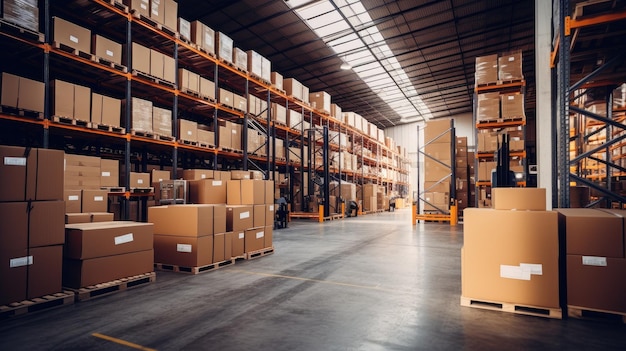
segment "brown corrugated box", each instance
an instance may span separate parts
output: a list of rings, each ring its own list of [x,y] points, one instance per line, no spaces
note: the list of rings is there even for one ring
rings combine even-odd
[[[477,113],[476,117],[478,121],[489,120],[495,120],[501,117],[500,114],[500,96],[497,92],[495,93],[482,93],[477,95]]]
[[[282,90],[283,90],[283,77],[280,73],[276,72],[271,72],[270,78],[271,84],[275,86],[277,89]]]
[[[189,189],[189,199],[191,203],[206,204],[227,204],[227,185],[225,181],[214,179],[204,179],[202,180],[188,181]]]
[[[235,66],[240,69],[244,71],[247,71],[248,67],[248,56],[245,51],[239,48],[235,47],[233,50],[233,54],[232,61]]]
[[[214,211],[213,206],[207,205],[189,205],[184,205],[158,206],[148,208],[148,221],[154,223],[154,230],[155,234],[165,235],[199,237],[213,234]]]
[[[267,207],[266,209],[266,205],[254,205],[253,208],[253,227],[258,227],[265,226],[266,213]]]
[[[164,3],[164,17],[163,24],[168,28],[175,31],[177,29],[178,9],[177,3],[173,0],[162,0]]]
[[[3,72],[2,75],[2,94],[1,105],[6,106],[14,107],[27,110],[39,112],[43,112],[45,88],[44,83]]]
[[[116,63],[122,65],[122,45],[114,41],[99,35],[93,35],[93,39],[92,47],[95,55],[108,61]]]
[[[232,148],[232,135],[231,137],[232,131],[232,123],[227,121],[218,121],[219,126],[218,128],[219,146],[223,148]]]
[[[240,180],[241,192],[241,204],[246,205],[254,205],[265,204],[265,181],[261,180],[250,179]],[[230,187],[232,182],[238,182],[236,181],[229,181],[227,186]]]
[[[524,99],[525,95],[517,93],[518,94],[505,94],[500,96],[501,102],[501,118],[516,118],[525,117],[524,104]]]
[[[28,242],[30,248],[37,247],[57,245],[62,245],[65,241],[64,233],[65,219],[65,202],[61,200],[57,201],[36,201],[28,203],[28,208],[26,203],[23,203],[24,209],[29,208],[29,213],[28,226],[29,224]]]
[[[88,223],[92,222],[91,214],[87,213],[66,213],[65,216],[65,224]]]
[[[165,7],[164,0],[151,0],[150,3],[150,18],[159,23],[162,24],[164,23],[165,13],[164,15]]]
[[[91,53],[91,31],[87,29],[67,21],[58,17],[53,17],[53,27],[54,25],[53,41],[73,48],[86,53]]]
[[[617,215],[594,209],[558,209],[560,223],[561,229],[565,231],[566,254],[571,255],[581,255],[596,256],[616,258],[624,258],[624,245],[623,218]]]
[[[274,181],[270,180],[266,180],[264,181],[265,185],[265,190],[264,203],[267,204],[274,204],[275,201],[274,196],[274,190],[275,188]]]
[[[130,172],[130,181],[129,186],[132,188],[146,188],[150,187],[151,183],[150,182],[150,173],[149,173]]]
[[[486,84],[496,82],[498,79],[498,54],[484,56],[480,57],[476,57],[475,68],[475,84],[478,85]]]
[[[464,240],[462,270],[463,289],[462,296],[468,298],[489,301],[547,308],[559,308],[559,259],[558,216],[556,212],[546,211],[511,211],[469,208],[464,210]]]
[[[132,69],[146,73],[151,73],[151,53],[150,49],[142,45],[132,42]]]
[[[427,158],[425,160],[425,181],[438,181],[443,178],[451,174],[452,171],[450,167],[452,166],[450,159],[434,160]],[[441,162],[447,166],[442,165],[440,162]]]
[[[227,205],[226,208],[226,231],[232,231],[236,232],[250,228],[253,226],[253,207],[245,205]]]
[[[447,120],[432,120],[427,122],[424,131],[424,137],[426,142],[430,142],[436,138],[436,143],[451,143],[451,132],[449,131],[450,127],[450,120],[446,119]]]
[[[108,194],[107,190],[82,190],[81,203],[82,201],[81,211],[86,213],[93,212],[106,212],[108,205]]]
[[[283,79],[283,86],[285,91],[288,96],[292,96],[298,99],[302,100],[302,85],[299,81],[294,78],[285,78],[287,79]]]
[[[179,17],[178,20],[178,31],[180,35],[180,37],[189,41],[191,41],[191,26],[190,22],[184,19]]]
[[[125,0],[124,3],[130,7],[130,10],[134,11],[136,14],[145,16],[146,17],[150,17],[150,7],[149,0]]]
[[[498,59],[498,80],[508,80],[523,79],[522,66],[522,51],[506,54],[502,54]]]
[[[226,232],[227,225],[226,223],[227,219],[226,212],[226,206],[224,205],[218,204],[213,206],[214,215],[213,220],[214,229],[214,233],[222,233]]]
[[[198,128],[197,130],[198,142],[205,143],[210,145],[214,145],[215,143],[215,136],[213,131],[210,131]]]
[[[167,136],[172,136],[172,112],[166,109],[155,107],[153,107],[152,123],[154,132],[160,135]]]
[[[179,131],[181,140],[194,141],[198,141],[197,132],[197,122],[193,121],[183,120],[185,119],[179,119]]]
[[[116,127],[120,127],[121,107],[121,100],[106,96],[103,96],[102,107],[102,119],[101,124]]]
[[[163,79],[169,82],[175,83],[176,81],[176,64],[174,58],[167,55],[162,55],[163,61]]]
[[[241,150],[242,148],[242,125],[236,123],[232,123],[231,126],[231,148],[237,150]]]
[[[152,272],[154,269],[154,251],[148,250],[84,260],[64,259],[63,266],[63,286],[74,288],[78,288],[93,285],[136,275]]]
[[[5,305],[10,303],[23,301],[26,297],[27,293],[27,272],[28,254],[25,241],[23,248],[18,250],[7,250],[9,249],[0,250],[0,286],[3,286],[0,290],[0,305]],[[0,222],[0,227],[3,225]]]
[[[53,109],[52,113],[54,116],[58,116],[70,118],[74,118],[74,85],[70,83],[59,80],[53,80],[51,85],[53,92],[54,96],[53,103]]]
[[[241,230],[239,231],[233,231],[232,234],[232,257],[239,257],[245,254],[245,230]]]
[[[215,99],[215,87],[214,82],[208,79],[201,77],[199,78],[200,90],[200,94],[203,96],[210,97],[211,99]]]
[[[228,36],[222,32],[218,32],[215,36],[215,46],[217,57],[228,62],[232,62],[233,52],[233,40]]]
[[[226,260],[225,255],[225,243],[226,237],[225,233],[217,233],[219,234],[214,234],[213,239],[213,262],[215,263],[222,262]]]
[[[82,202],[81,200],[82,190],[64,190],[65,212],[68,213],[81,213],[81,206]]]
[[[171,175],[170,171],[160,170],[153,169],[151,173],[151,183],[154,183],[166,180],[170,180],[171,179]]]
[[[63,151],[48,149],[27,149],[19,147],[0,146],[0,178],[7,181],[0,182],[0,201],[48,200],[63,200]]]
[[[210,235],[199,237],[186,237],[163,235],[154,235],[154,259],[156,263],[175,265],[186,267],[194,267],[205,266],[213,263],[213,246],[214,236]]]
[[[7,253],[25,252],[28,247],[28,220],[27,203],[23,202],[16,202],[4,203],[0,202],[0,233],[4,233],[0,237],[0,255]],[[3,260],[0,264],[3,266],[9,261]],[[11,233],[11,235],[7,235],[6,233]]]
[[[261,227],[257,228],[251,228],[245,231],[245,252],[249,252],[261,250],[265,247],[265,227]]]
[[[63,245],[50,246],[33,248],[29,249],[29,256],[32,256],[32,264],[28,266],[28,285],[27,298],[30,299],[36,298],[51,294],[57,293],[62,291],[62,274],[63,252]]]
[[[626,313],[626,281],[623,279],[626,275],[626,259],[576,255],[567,255],[567,305],[583,309],[599,310],[609,312],[613,312]]]
[[[2,75],[1,103],[2,106],[17,107],[18,103],[19,85],[20,77],[9,73],[3,72]]]
[[[100,167],[101,171],[101,176],[100,180],[101,186],[106,187],[119,187],[119,160],[101,159]]]
[[[211,28],[204,24],[198,21],[192,21],[191,24],[191,40],[203,50],[211,54],[215,54],[215,37],[214,32]]]
[[[230,180],[226,182],[226,203],[229,205],[241,205],[242,203],[241,180]]]
[[[264,237],[264,248],[269,248],[273,246],[273,226],[268,226],[264,227],[265,234]]]
[[[132,118],[131,125],[133,130],[148,132],[152,132],[153,128],[152,124],[153,112],[153,105],[151,101],[141,99],[134,97],[132,99]]]
[[[94,223],[101,222],[109,222],[114,221],[114,215],[113,213],[103,212],[92,212],[88,214],[90,217],[90,221]]]
[[[546,210],[546,190],[542,188],[494,188],[492,191],[492,207],[497,210],[521,210],[544,211]]]
[[[273,204],[266,204],[266,215],[265,222],[267,226],[273,225],[275,220],[275,205]]]
[[[149,74],[155,77],[163,79],[164,65],[164,58],[163,60],[164,55],[158,51],[154,50],[155,49],[150,49],[150,69]]]
[[[142,223],[122,221],[114,222],[88,223],[66,225],[65,252],[64,257],[72,259],[85,259],[109,256],[152,249],[153,245],[153,231],[154,227],[152,223]]]

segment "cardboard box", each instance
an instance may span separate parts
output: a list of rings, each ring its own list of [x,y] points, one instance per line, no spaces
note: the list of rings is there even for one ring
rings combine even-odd
[[[93,35],[93,41],[92,46],[94,51],[93,52],[96,56],[111,62],[122,65],[122,45],[116,42],[106,38],[99,35]]]
[[[228,62],[232,62],[233,52],[233,40],[228,36],[222,32],[218,32],[215,36],[215,45],[217,57]]]
[[[254,205],[253,208],[253,227],[258,227],[265,226],[266,224],[266,213],[267,209],[266,205]]]
[[[283,85],[285,92],[286,90],[286,95],[302,100],[303,99],[302,94],[302,85],[299,81],[294,78],[285,78],[287,79],[283,79]]]
[[[6,106],[13,107],[17,107],[18,105],[19,85],[20,77],[9,73],[3,72],[2,75],[1,103],[1,105]]]
[[[213,262],[216,263],[222,262],[226,260],[225,253],[225,243],[226,237],[225,233],[220,233],[218,234],[214,234],[213,251]]]
[[[162,181],[171,179],[171,176],[170,171],[158,170],[154,169],[151,173],[151,183],[161,182]]]
[[[150,187],[150,173],[146,173],[130,172],[130,188],[146,188]]]
[[[246,205],[256,205],[265,204],[265,181],[261,180],[248,179],[240,181],[241,191],[241,204]],[[236,181],[229,181],[228,185],[230,188],[231,182],[238,182]]]
[[[477,180],[482,181],[491,181],[491,176],[492,172],[496,167],[496,162],[479,162],[478,165],[478,176]]]
[[[626,313],[626,299],[623,298],[626,294],[626,283],[623,278],[626,274],[626,259],[576,255],[567,255],[567,304],[578,308],[585,309],[600,310],[610,312]]]
[[[271,84],[275,86],[277,88],[275,89],[283,90],[283,77],[280,73],[276,72],[271,72],[270,77]]]
[[[108,192],[105,190],[82,190],[82,194],[81,201],[82,202],[81,211],[86,213],[93,212],[106,212],[108,205]]]
[[[90,222],[96,223],[103,222],[109,222],[114,221],[114,215],[113,213],[103,212],[91,212],[93,213],[89,213],[90,218]]]
[[[191,32],[191,23],[188,21],[184,19],[179,17],[178,20],[178,30],[180,37],[188,41],[192,41]]]
[[[500,96],[501,102],[501,118],[525,118],[524,101],[525,95],[517,93],[518,94],[505,94]]]
[[[248,229],[253,227],[253,207],[246,205],[226,205],[226,231],[231,232],[229,231],[237,232]]]
[[[266,215],[265,220],[266,226],[274,225],[275,217],[276,219],[275,210],[275,204],[266,204]]]
[[[74,288],[84,287],[151,272],[154,270],[154,251],[148,250],[109,256],[100,257],[86,260],[64,259],[63,264],[63,286]]]
[[[216,40],[214,31],[206,25],[198,21],[191,22],[191,40],[202,50],[210,54],[215,54],[215,40]]]
[[[264,181],[265,185],[265,190],[264,203],[267,204],[274,204],[275,200],[274,191],[275,188],[274,181],[270,180],[266,180]]]
[[[134,11],[137,15],[141,15],[145,17],[150,17],[150,7],[149,0],[125,0],[124,3],[130,7],[130,10]]]
[[[13,202],[9,203],[0,203],[0,232],[5,235],[0,235],[0,257],[4,253],[8,254],[13,253],[17,254],[27,250],[28,246],[28,221],[27,203],[23,202]],[[0,266],[4,266],[7,261],[0,262]],[[11,235],[7,235],[6,233],[11,233]]]
[[[226,196],[226,204],[231,205],[242,205],[242,193],[241,180],[229,180],[226,184],[227,195]]]
[[[189,189],[189,200],[191,203],[204,204],[227,204],[227,186],[226,181],[211,179],[202,179],[204,180],[188,181]]]
[[[163,79],[169,82],[174,83],[176,82],[176,64],[174,58],[167,55],[163,55]]]
[[[87,213],[66,213],[65,216],[65,224],[89,223],[93,221],[92,220],[91,214]]]
[[[118,221],[114,222],[87,223],[66,225],[65,238],[65,252],[64,257],[74,259],[85,259],[115,255],[126,253],[152,249],[153,245],[153,224],[123,221]]]
[[[131,101],[132,107],[131,105],[132,112],[131,125],[133,130],[147,132],[153,132],[153,105],[151,101],[141,99],[133,97]]]
[[[473,299],[547,308],[559,308],[559,260],[558,213],[550,211],[510,211],[468,208],[464,210],[464,240],[462,270],[462,296]]]
[[[476,57],[475,70],[475,84],[480,85],[497,82],[498,78],[498,54],[484,56],[480,57]]]
[[[242,150],[242,125],[234,123],[232,123],[231,126],[231,148],[237,150]]]
[[[425,142],[430,142],[434,139],[436,143],[446,143],[450,145],[452,135],[450,131],[451,125],[451,121],[447,119],[445,120],[432,120],[427,122],[424,131],[424,138]]]
[[[178,7],[176,1],[172,0],[162,0],[164,3],[164,15],[163,24],[168,28],[175,31],[177,27],[178,11]]]
[[[19,86],[17,108],[26,110],[39,112],[43,112],[44,108],[44,104],[45,86],[43,82],[41,82],[21,77],[19,79]]]
[[[542,188],[494,188],[492,191],[492,205],[495,210],[521,210],[546,211],[546,190]]]
[[[245,244],[244,248],[246,253],[261,250],[265,248],[265,227],[259,227],[257,228],[251,228],[245,231]]]
[[[232,257],[240,257],[244,255],[245,253],[245,230],[240,230],[242,231],[236,231],[232,232]]]
[[[65,240],[64,235],[64,226],[65,202],[61,200],[56,201],[35,201],[28,204],[29,211],[28,222],[29,227],[28,242],[30,248],[36,247],[58,245],[63,244]],[[26,203],[23,208],[26,208]]]
[[[273,246],[273,225],[271,226],[267,226],[264,228],[265,232],[264,239],[264,248],[269,248]]]
[[[214,172],[213,170],[203,169],[185,169],[187,170],[183,170],[183,179],[188,180],[214,179]]]
[[[91,102],[92,100],[91,108],[90,122],[97,124],[102,124],[102,111],[103,99],[103,95],[92,93]]]
[[[32,264],[28,266],[28,285],[27,298],[30,299],[41,297],[51,294],[57,293],[62,291],[62,274],[63,252],[63,245],[50,246],[33,248],[29,249],[29,254],[32,258]]]
[[[215,135],[213,131],[209,131],[198,128],[197,133],[198,138],[198,142],[203,143],[210,145],[214,145],[215,143]]]
[[[320,110],[325,113],[330,114],[331,108],[331,97],[327,92],[322,91],[320,92],[314,92],[309,94],[309,100],[313,108]]]
[[[0,179],[7,180],[0,183],[0,201],[51,200],[63,200],[64,158],[64,151],[48,149],[27,149],[20,147],[0,146]]]
[[[158,51],[154,50],[155,49],[150,49],[150,70],[149,72],[152,76],[163,79],[164,78],[163,74],[164,70],[164,58],[163,60],[164,55]]]
[[[578,255],[595,256],[617,258],[624,258],[624,244],[623,219],[615,214],[593,209],[558,209],[561,230],[565,231],[565,239],[566,253],[569,255]]]
[[[70,118],[74,118],[74,85],[70,83],[59,80],[52,80],[52,89],[54,94],[53,115],[58,116]]]
[[[447,143],[432,143],[424,146],[424,153],[432,157],[437,160],[446,160],[446,162],[451,159],[452,152],[451,149],[451,144]],[[428,171],[428,169],[425,170]]]
[[[159,23],[163,25],[165,17],[164,11],[165,13],[165,7],[164,0],[151,0],[150,3],[150,18]]]
[[[0,305],[4,305],[16,302],[20,302],[26,299],[27,291],[27,271],[28,263],[33,260],[29,258],[24,237],[24,244],[22,248],[18,250],[9,250],[5,247],[0,252],[0,283],[2,287],[0,290]],[[0,228],[2,228],[3,223],[0,223]],[[0,242],[3,240],[0,237]]]
[[[522,64],[522,51],[512,53],[504,54],[498,58],[498,80],[508,80],[523,79]]]
[[[434,160],[426,158],[424,163],[425,165],[425,181],[438,181],[445,177],[451,175],[452,171],[451,167],[452,165],[450,159]],[[441,162],[448,166],[443,165],[439,162]]]
[[[231,171],[230,172],[232,181],[233,180],[239,180],[250,179],[250,171],[243,171],[237,170],[233,170]]]
[[[172,136],[172,112],[169,110],[156,107],[153,107],[152,114],[152,121],[153,129],[155,133],[163,136]]]
[[[226,211],[226,206],[224,205],[213,205],[214,217],[213,216],[214,228],[214,233],[222,233],[226,232],[227,224],[226,225],[227,220]]]
[[[134,42],[132,44],[132,69],[140,71],[146,73],[151,73],[151,50],[148,48]]]
[[[205,78],[201,77],[199,78],[200,90],[200,94],[203,96],[208,97],[214,100],[216,99],[215,86],[214,82]]]
[[[113,98],[107,96],[103,96],[102,107],[102,119],[101,124],[111,126],[120,127],[121,107],[121,100]]]
[[[101,186],[106,187],[119,187],[119,161],[117,160],[101,159],[101,175],[100,182]]]
[[[82,203],[81,198],[82,190],[64,190],[65,212],[68,213],[81,213],[81,205]]]
[[[154,224],[154,234],[177,236],[199,237],[213,234],[214,213],[213,206],[207,205],[193,205],[188,204],[184,205],[158,206],[148,208],[148,221]]]
[[[74,85],[74,96],[73,100],[74,104],[73,115],[75,119],[85,121],[89,121],[91,112],[91,90],[90,88],[78,85]]]
[[[219,93],[219,102],[224,105],[228,107],[234,107],[234,96],[233,92],[227,90],[222,88],[220,88]]]
[[[218,139],[219,145],[220,147],[225,148],[231,149],[232,147],[232,123],[227,121],[219,121],[218,133],[219,141]]]
[[[500,114],[500,96],[498,92],[494,93],[484,93],[478,94],[477,99],[477,111],[476,113],[478,121],[489,120],[496,120],[501,117]]]
[[[199,237],[188,237],[161,235],[154,235],[154,259],[156,263],[186,267],[199,267],[209,265],[213,263],[213,254],[214,246],[213,244],[214,236],[210,235]]]
[[[85,53],[91,53],[91,32],[90,30],[77,25],[58,17],[52,17],[54,30],[53,37],[54,42],[65,45]]]

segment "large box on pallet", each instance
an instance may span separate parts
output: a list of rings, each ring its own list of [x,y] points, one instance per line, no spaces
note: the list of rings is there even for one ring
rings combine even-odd
[[[232,62],[233,52],[233,39],[221,32],[218,32],[215,36],[215,45],[217,57],[222,60],[229,62]]]
[[[434,140],[435,143],[446,143],[450,145],[452,140],[451,135],[452,137],[451,131],[450,133],[451,124],[450,120],[434,120],[432,121],[428,121],[424,129],[424,139],[425,143],[430,142]]]
[[[129,6],[131,11],[138,15],[142,15],[146,17],[150,17],[150,5],[149,0],[125,0],[124,3],[125,4]]]
[[[202,180],[189,181],[189,199],[191,203],[204,204],[226,204],[227,200],[227,188],[226,181],[211,179],[202,179]]]
[[[211,54],[215,54],[215,34],[214,30],[199,21],[193,21],[191,24],[191,38],[192,42],[196,44],[199,48],[206,52]]]
[[[492,207],[497,210],[521,210],[546,211],[546,189],[542,188],[492,188]]]
[[[82,190],[81,203],[81,212],[87,213],[96,212],[107,212],[108,202],[108,194],[107,190],[86,190]]]
[[[176,1],[172,0],[161,0],[164,1],[164,17],[163,24],[168,28],[175,31],[177,27],[178,11],[178,5]]]
[[[123,221],[118,221],[114,222],[87,223],[66,225],[65,242],[65,250],[64,257],[70,259],[75,259],[80,260],[115,255],[152,249],[153,245],[153,231],[154,227],[152,223],[142,223]]]
[[[233,231],[231,236],[232,242],[232,257],[239,257],[244,255],[245,253],[245,230],[240,230],[238,231]]]
[[[213,234],[214,212],[213,206],[209,205],[191,205],[188,204],[184,205],[158,206],[148,208],[148,221],[154,224],[154,233],[164,235],[195,237],[205,236]]]
[[[525,95],[520,93],[515,94],[504,94],[500,96],[501,113],[501,117],[506,119],[519,118],[525,118],[524,103],[524,99]]]
[[[329,114],[331,113],[331,95],[324,91],[319,92],[314,92],[309,94],[309,100],[313,108],[315,108]]]
[[[153,107],[153,129],[156,134],[163,136],[172,136],[172,112],[166,109],[155,107]]]
[[[27,292],[27,270],[29,259],[25,240],[22,248],[18,250],[7,250],[6,248],[0,251],[0,283],[2,287],[0,290],[0,305],[4,305],[15,302],[22,301],[26,298]]]
[[[178,119],[178,124],[180,136],[180,140],[190,141],[195,142],[198,140],[197,133],[197,122],[182,119]]]
[[[136,131],[147,132],[153,132],[153,105],[151,101],[141,99],[134,97],[131,100],[131,114],[132,112],[131,128]]]
[[[150,49],[134,42],[132,44],[132,69],[145,73],[151,73],[151,53]]]
[[[68,259],[64,259],[63,264],[63,286],[74,288],[79,288],[137,275],[152,272],[154,269],[154,256],[153,249],[148,250],[83,260]]]
[[[45,149],[27,149],[22,147],[0,146],[0,179],[4,180],[0,184],[0,201],[50,200],[63,199],[64,158],[64,151]]]
[[[63,253],[63,245],[50,246],[33,248],[29,249],[29,256],[32,260],[32,264],[28,265],[28,277],[27,294],[26,298],[31,299],[40,297],[51,294],[57,293],[62,291],[62,275]]]
[[[616,214],[594,209],[557,209],[562,229],[565,233],[566,253],[573,255],[582,255],[617,258],[624,258],[624,243],[623,218]]]
[[[246,205],[227,205],[226,208],[226,231],[231,231],[238,232],[253,227],[253,207]]]
[[[213,245],[214,235],[209,235],[198,237],[189,237],[165,235],[154,235],[154,257],[155,263],[159,263],[187,267],[196,267],[209,265],[213,263]]]
[[[462,297],[489,302],[498,302],[546,308],[559,308],[559,257],[558,212],[546,211],[513,211],[469,208],[464,210],[464,242],[462,264]]]
[[[475,84],[480,85],[497,82],[498,78],[498,54],[476,57],[475,66]]]
[[[574,306],[584,309],[599,310],[610,312],[615,312],[626,313],[626,282],[623,278],[626,274],[626,259],[620,258],[574,255],[567,255],[567,305]]]
[[[477,95],[477,108],[476,115],[477,121],[493,120],[497,120],[500,116],[500,96],[498,92],[494,93],[482,93]]]
[[[522,52],[518,51],[513,53],[503,54],[498,59],[498,80],[510,80],[523,79],[522,64]]]
[[[53,35],[53,40],[55,43],[62,44],[85,53],[91,53],[91,31],[87,29],[65,20],[58,17],[53,17],[53,26],[54,30]]]
[[[245,231],[245,246],[244,248],[246,253],[249,252],[261,250],[265,248],[266,227],[260,227],[256,228],[251,228]]]
[[[38,1],[10,0],[5,0],[3,3],[3,8],[0,14],[4,20],[17,24],[22,27],[30,29],[39,32],[39,16]]]
[[[105,60],[121,65],[122,63],[122,46],[121,44],[106,38],[99,35],[94,35],[92,44],[93,52],[96,56]]]

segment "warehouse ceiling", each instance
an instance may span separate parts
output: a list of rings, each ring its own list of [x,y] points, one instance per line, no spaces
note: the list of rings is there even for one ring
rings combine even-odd
[[[280,73],[286,78],[295,78],[314,91],[326,91],[343,110],[356,112],[382,128],[429,119],[464,115],[472,112],[475,56],[523,50],[523,68],[527,84],[527,108],[534,109],[534,0],[451,0],[447,1],[385,0],[240,0],[222,0],[210,1],[190,0],[179,3],[179,16],[192,21],[199,20],[234,39],[236,47],[246,50],[255,50],[272,61],[272,70]],[[353,67],[348,70],[339,69],[345,61]]]

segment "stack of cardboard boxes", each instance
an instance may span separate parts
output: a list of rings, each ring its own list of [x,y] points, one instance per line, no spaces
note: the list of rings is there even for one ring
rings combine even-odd
[[[479,307],[484,303],[505,303],[550,310],[554,312],[555,317],[560,316],[558,212],[546,211],[546,196],[545,189],[524,188],[493,188],[493,209],[481,209],[469,208],[464,211],[464,245],[461,252],[462,268],[462,296],[461,301],[463,305]]]
[[[178,8],[177,3],[173,0],[127,0],[123,2],[129,6],[131,11],[138,17],[141,16],[152,20],[163,25],[174,32],[177,28],[178,12]]]
[[[425,177],[424,186],[424,211],[431,211],[446,212],[449,210],[450,194],[451,178],[452,169],[456,163],[451,160],[453,143],[452,139],[451,124],[451,120],[427,121],[424,131],[425,144],[424,151],[425,155],[424,170]]]
[[[571,209],[558,209],[562,237],[565,241],[567,292],[567,304],[572,314],[580,314],[581,310],[601,311],[622,314],[626,313],[626,284],[623,278],[626,274],[624,222],[626,211],[619,210]]]
[[[16,108],[22,110],[32,111],[40,113],[43,113],[44,107],[45,84],[41,82],[3,72],[2,75],[2,82],[1,105],[3,106]]]
[[[38,0],[3,0],[3,10],[1,13],[3,19],[10,22],[31,30],[37,32],[39,31],[39,17]]]
[[[102,159],[97,157],[67,154],[65,156],[64,179],[64,198],[66,206],[66,212],[65,219],[66,223],[80,223],[110,221],[113,220],[113,214],[107,213],[108,207],[108,191],[100,189],[103,187],[117,187],[119,183],[119,161]]]
[[[60,292],[62,288],[62,268],[64,236],[64,221],[65,205],[63,199],[63,152],[55,150],[15,147],[9,146],[0,146],[0,223],[0,305],[12,303]]]

